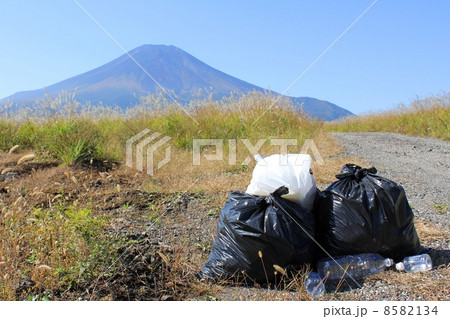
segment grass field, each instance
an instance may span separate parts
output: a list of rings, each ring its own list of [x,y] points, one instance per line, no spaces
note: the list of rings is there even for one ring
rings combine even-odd
[[[450,92],[439,96],[420,99],[416,98],[408,106],[404,105],[400,105],[396,108],[389,111],[348,118],[338,121],[332,122],[326,125],[328,131],[333,132],[387,132],[418,136],[438,138],[446,141],[450,141],[450,132],[449,128],[450,122]]]

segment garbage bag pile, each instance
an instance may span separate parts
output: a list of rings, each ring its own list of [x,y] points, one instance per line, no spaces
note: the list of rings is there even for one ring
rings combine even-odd
[[[377,175],[376,168],[362,168],[354,164],[345,164],[340,174],[336,175],[337,180],[322,192],[318,190],[310,168],[312,160],[308,154],[292,154],[284,155],[276,154],[268,157],[254,156],[257,161],[247,192],[235,191],[231,193],[221,212],[218,223],[217,234],[208,260],[197,276],[206,280],[236,278],[242,275],[247,276],[256,282],[263,283],[271,282],[275,279],[274,264],[286,270],[297,270],[306,264],[314,265],[318,259],[324,256],[334,256],[367,253],[376,253],[395,260],[418,253],[422,248],[413,222],[414,217],[403,188],[394,182]]]

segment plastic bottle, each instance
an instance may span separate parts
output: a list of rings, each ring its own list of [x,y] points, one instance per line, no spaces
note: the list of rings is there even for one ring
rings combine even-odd
[[[308,294],[313,297],[319,297],[325,294],[325,287],[320,276],[317,272],[311,272],[307,277],[305,281],[305,289]]]
[[[334,258],[334,260],[330,258],[326,258],[319,261],[317,265],[318,271],[321,277],[331,281],[335,280],[339,280],[343,278],[361,279],[368,276],[382,272],[388,267],[392,266],[394,263],[392,259],[383,257],[378,254],[370,253],[363,254],[340,256]]]
[[[430,256],[427,254],[422,254],[420,255],[412,256],[404,258],[404,260],[403,261],[396,264],[396,269],[400,271],[413,272],[427,271],[431,270],[432,266],[432,262]]]

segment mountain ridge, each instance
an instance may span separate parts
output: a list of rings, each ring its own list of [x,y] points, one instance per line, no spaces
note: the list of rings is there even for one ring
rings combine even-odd
[[[172,45],[155,45],[147,44],[134,49],[105,64],[91,70],[66,79],[42,89],[22,91],[0,100],[0,102],[10,100],[19,107],[43,98],[47,94],[54,95],[64,91],[72,93],[76,90],[76,99],[81,102],[89,102],[93,104],[103,103],[103,105],[119,106],[126,109],[139,103],[141,97],[153,93],[157,93],[162,91],[161,85],[165,90],[173,91],[180,103],[188,103],[200,89],[210,89],[214,100],[220,99],[231,94],[246,94],[252,91],[267,92],[267,90],[232,76],[212,67],[179,48]],[[325,120],[332,120],[353,114],[352,113],[330,102],[308,97],[289,97],[292,101],[294,106],[302,109],[310,116]],[[270,91],[275,94],[280,93]],[[148,74],[146,70],[150,70]]]

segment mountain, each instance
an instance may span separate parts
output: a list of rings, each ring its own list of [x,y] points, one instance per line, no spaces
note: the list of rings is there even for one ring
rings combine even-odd
[[[85,73],[78,75],[41,89],[16,93],[0,101],[10,100],[19,107],[25,104],[30,104],[44,97],[45,93],[55,96],[62,91],[71,92],[76,91],[76,99],[81,102],[90,101],[93,105],[101,102],[105,105],[117,105],[123,108],[131,107],[139,102],[141,97],[151,93],[156,93],[162,90],[160,86],[175,93],[179,99],[179,103],[186,103],[201,89],[211,90],[214,99],[219,99],[232,93],[243,94],[253,91],[268,91],[259,87],[234,77],[215,69],[175,46],[155,45],[142,45],[106,64]],[[290,97],[296,107],[302,107],[305,112],[312,116],[325,120],[332,120],[352,114],[348,111],[329,102],[306,97]],[[144,71],[148,70],[153,79]]]
[[[327,121],[330,121],[348,116],[354,114],[349,111],[330,102],[309,97],[290,97],[294,106],[302,109],[306,113],[312,117]]]

